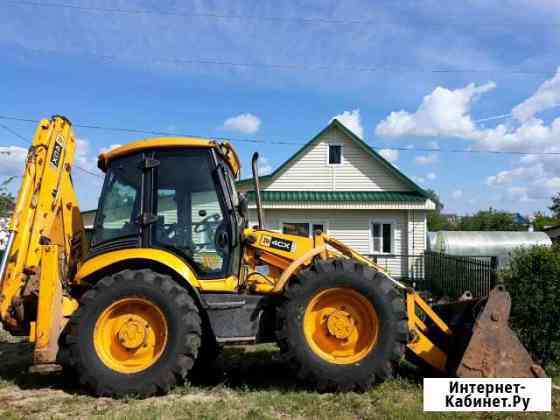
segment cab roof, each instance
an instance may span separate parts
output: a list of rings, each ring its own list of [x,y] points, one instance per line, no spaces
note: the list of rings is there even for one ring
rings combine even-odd
[[[232,171],[236,178],[240,170],[240,163],[239,158],[232,145],[226,141],[221,142],[211,139],[187,137],[162,137],[158,138],[150,138],[132,142],[118,147],[102,153],[98,157],[98,167],[105,172],[109,163],[113,159],[135,153],[144,150],[153,150],[169,148],[202,148],[213,149],[221,156],[222,156]]]

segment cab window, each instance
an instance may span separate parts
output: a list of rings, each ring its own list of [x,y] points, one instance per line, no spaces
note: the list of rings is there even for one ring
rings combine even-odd
[[[138,219],[140,212],[140,197],[142,177],[139,168],[139,156],[130,156],[113,160],[108,169],[98,212],[96,218],[94,238],[94,242],[98,243],[119,238],[124,238],[139,235]]]
[[[155,230],[154,241],[157,245],[179,253],[189,261],[200,276],[215,277],[226,275],[229,259],[229,242],[222,240],[227,237],[228,228],[221,202],[213,175],[213,169],[209,152],[205,150],[191,150],[187,153],[183,151],[166,151],[157,153],[156,157],[159,162],[155,178],[155,203],[157,219]]]

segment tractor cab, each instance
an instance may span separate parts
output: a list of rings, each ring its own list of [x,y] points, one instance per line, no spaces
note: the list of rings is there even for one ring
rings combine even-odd
[[[145,140],[112,150],[99,156],[99,167],[107,173],[97,210],[90,256],[112,250],[135,247],[164,249],[187,261],[200,279],[222,278],[229,275],[238,273],[240,260],[239,243],[239,232],[244,223],[243,212],[239,213],[239,197],[235,189],[235,179],[239,170],[239,159],[228,143],[219,143],[209,140],[184,138]]]

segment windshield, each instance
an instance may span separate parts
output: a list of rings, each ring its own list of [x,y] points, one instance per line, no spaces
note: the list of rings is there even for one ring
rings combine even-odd
[[[139,225],[136,223],[140,214],[141,172],[139,168],[140,157],[136,155],[115,159],[109,166],[97,216],[94,237],[94,242],[98,243],[118,238],[134,236],[139,233]]]

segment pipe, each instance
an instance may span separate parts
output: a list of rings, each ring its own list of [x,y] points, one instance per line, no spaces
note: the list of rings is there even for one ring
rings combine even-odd
[[[259,156],[258,152],[255,152],[252,157],[252,168],[254,184],[256,199],[257,215],[258,219],[258,225],[259,229],[263,229],[264,219],[260,190],[260,187],[258,171],[258,164],[257,166]]]

